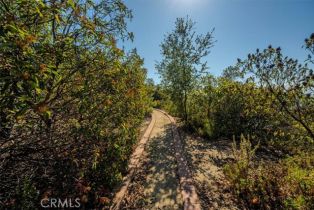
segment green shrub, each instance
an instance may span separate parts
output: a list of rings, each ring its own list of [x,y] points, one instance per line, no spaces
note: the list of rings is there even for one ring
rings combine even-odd
[[[257,161],[254,155],[257,147],[252,148],[250,141],[242,136],[239,149],[234,142],[232,149],[235,160],[235,162],[225,165],[224,171],[227,178],[229,180],[234,191],[244,203],[247,207],[255,209],[313,209],[314,199],[314,178],[314,158],[313,154],[301,154],[282,160],[277,163],[268,161],[267,162]]]
[[[134,50],[127,53],[117,47],[117,39],[132,39],[133,35],[126,30],[126,20],[132,17],[132,13],[120,0],[80,1],[51,1],[23,0],[3,2],[0,15],[0,145],[0,205],[4,204],[3,199],[14,200],[22,199],[23,205],[33,207],[39,205],[32,190],[37,189],[40,197],[48,190],[52,191],[51,196],[63,198],[80,196],[80,191],[76,188],[77,182],[82,182],[89,189],[89,197],[86,201],[89,208],[97,207],[97,197],[108,196],[114,185],[120,181],[125,172],[129,156],[137,139],[138,128],[144,116],[148,113],[151,102],[146,82],[146,71],[143,66],[143,60]],[[3,208],[7,209],[14,208],[15,204],[8,202]],[[22,185],[19,180],[25,179],[29,181]]]
[[[190,117],[188,124],[191,128],[201,134],[213,138],[222,137],[231,138],[234,134],[238,139],[241,134],[253,134],[261,140],[266,140],[271,139],[273,130],[275,130],[286,122],[281,115],[272,108],[273,96],[268,95],[266,90],[257,87],[252,83],[243,83],[223,78],[215,79],[211,77],[204,81],[201,89],[193,91],[189,98],[189,109],[188,109]]]
[[[302,153],[292,157],[287,158],[283,163],[287,171],[287,174],[284,179],[286,183],[283,187],[287,195],[285,202],[285,207],[293,209],[314,209],[314,155],[309,153]]]

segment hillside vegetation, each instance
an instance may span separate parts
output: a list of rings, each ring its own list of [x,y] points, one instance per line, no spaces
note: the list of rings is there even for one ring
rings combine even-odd
[[[127,173],[127,164],[139,137],[139,131],[144,118],[150,115],[153,107],[163,109],[174,115],[185,130],[203,138],[206,144],[222,139],[232,142],[233,158],[224,165],[224,174],[231,187],[231,192],[244,207],[250,209],[314,209],[314,62],[314,33],[304,40],[303,48],[309,55],[301,61],[287,57],[280,47],[269,46],[264,49],[249,53],[247,57],[238,59],[233,66],[226,68],[220,77],[212,76],[204,59],[216,44],[215,33],[213,29],[203,35],[196,34],[195,23],[189,17],[176,19],[174,30],[166,34],[161,46],[162,59],[155,64],[162,83],[156,86],[152,80],[146,78],[147,71],[144,67],[144,61],[135,50],[126,51],[117,46],[126,41],[133,41],[133,34],[127,30],[127,23],[132,17],[132,11],[120,0],[0,0],[0,209],[39,209],[42,199],[55,198],[79,198],[83,209],[106,209],[110,204],[114,191]],[[162,122],[154,133],[158,132],[148,147],[158,150],[152,152],[156,165],[163,155],[169,156],[172,167],[167,168],[173,179],[177,178],[173,149],[171,123]],[[140,184],[147,174],[140,174]],[[157,149],[163,146],[166,153]],[[144,204],[140,197],[136,202]],[[153,170],[155,176],[161,172]],[[159,179],[152,178],[152,182]],[[156,188],[156,192],[163,192]]]
[[[194,132],[212,141],[224,138],[234,142],[233,147],[234,161],[225,165],[225,174],[232,186],[232,190],[245,205],[251,209],[314,209],[314,203],[314,76],[313,72],[314,34],[307,38],[303,47],[310,55],[301,62],[285,56],[280,47],[275,48],[270,45],[265,49],[251,53],[244,59],[238,59],[236,64],[225,69],[222,77],[215,77],[205,71],[197,71],[196,69],[206,69],[206,63],[201,63],[200,58],[208,54],[208,49],[205,53],[201,51],[213,47],[212,32],[204,36],[197,36],[195,42],[191,42],[196,36],[193,30],[194,23],[188,18],[184,19],[177,19],[174,31],[168,34],[163,42],[161,51],[163,59],[157,67],[161,74],[162,82],[155,90],[154,97],[156,106],[167,110],[182,119],[186,129]],[[268,158],[260,158],[262,153]],[[190,54],[194,49],[197,55]],[[191,50],[185,49],[186,44]]]
[[[131,39],[133,35],[126,30],[126,20],[132,17],[131,11],[119,0],[85,1],[58,1],[17,0],[19,1],[0,1],[0,139],[0,208],[21,209],[36,209],[42,198],[80,198],[86,208],[100,207],[106,200],[101,198],[110,194],[113,188],[122,178],[125,171],[128,158],[137,139],[137,130],[144,116],[148,112],[149,100],[145,83],[146,71],[143,67],[143,61],[134,50],[127,53],[117,47],[117,39]]]

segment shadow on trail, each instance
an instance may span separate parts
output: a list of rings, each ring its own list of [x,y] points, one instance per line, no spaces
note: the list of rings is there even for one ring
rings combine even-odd
[[[172,132],[171,129],[171,124],[167,122],[167,118],[159,118],[154,129],[150,139],[146,146],[142,161],[142,165],[137,171],[129,187],[128,194],[124,200],[121,209],[134,209],[138,210],[143,209],[167,209],[171,210],[182,209],[182,201],[179,189],[179,181],[176,176],[177,168],[174,149]]]
[[[180,194],[179,189],[179,183],[176,174],[177,169],[174,150],[172,133],[170,124],[163,127],[164,131],[158,135],[150,139],[150,143],[147,148],[147,152],[148,154],[147,159],[149,160],[146,165],[147,169],[147,176],[145,189],[144,191],[145,197],[149,198],[150,208],[174,209],[178,209],[180,207],[178,202]]]
[[[218,209],[233,210],[240,209],[236,200],[231,192],[228,184],[224,177],[223,170],[224,165],[233,161],[231,146],[232,141],[223,139],[217,140],[208,141],[201,138],[197,137],[181,132],[185,144],[186,156],[191,169],[192,169],[196,187],[198,191],[203,209]]]
[[[190,151],[192,152],[187,152],[186,155],[190,164],[193,162],[191,161],[197,162],[195,163],[202,161],[200,160],[208,159],[208,161],[211,161],[214,165],[218,167],[222,167],[226,164],[231,162],[235,159],[231,156],[231,145],[232,141],[226,140],[226,139],[206,141],[204,139],[197,137],[189,137],[185,135],[187,134],[182,134],[184,141],[186,150]],[[190,138],[194,138],[194,140],[192,144],[187,142],[187,141],[191,141]],[[189,167],[193,167],[193,165]],[[198,169],[201,170],[203,169]]]

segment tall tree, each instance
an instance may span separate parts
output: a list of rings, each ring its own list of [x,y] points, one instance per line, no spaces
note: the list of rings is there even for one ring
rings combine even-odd
[[[210,48],[213,47],[214,42],[212,33],[214,32],[212,30],[204,35],[196,35],[195,28],[194,29],[195,23],[189,17],[185,18],[177,18],[175,24],[175,28],[171,33],[167,34],[161,45],[161,53],[163,57],[162,61],[159,62],[155,65],[162,78],[163,85],[168,89],[172,99],[178,111],[186,122],[188,120],[187,103],[188,96],[190,92],[195,86],[199,77],[207,70],[207,63],[201,61],[202,58],[210,53]]]

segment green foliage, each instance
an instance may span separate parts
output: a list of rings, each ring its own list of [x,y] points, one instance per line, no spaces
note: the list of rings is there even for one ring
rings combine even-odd
[[[296,156],[287,158],[284,162],[284,167],[285,165],[287,171],[287,175],[284,179],[287,184],[284,189],[287,194],[288,194],[287,198],[284,203],[287,208],[296,209],[310,209],[314,208],[314,158],[313,154],[306,153],[302,153]]]
[[[132,17],[131,11],[120,0],[82,1],[58,1],[18,0],[20,1],[0,1],[0,8],[0,155],[0,193],[0,201],[9,205],[4,208],[13,208],[15,204],[10,201],[19,200],[21,195],[29,207],[40,204],[34,199],[30,199],[35,189],[40,197],[48,190],[52,192],[50,196],[59,197],[80,195],[76,184],[83,182],[85,187],[91,188],[84,205],[91,207],[99,207],[97,199],[102,196],[107,196],[117,182],[118,183],[125,172],[128,158],[137,139],[138,128],[151,103],[148,93],[149,89],[146,83],[146,71],[143,67],[143,60],[133,51],[126,53],[117,47],[117,40],[132,39],[133,35],[126,30],[126,20]],[[19,187],[19,180],[24,177],[32,182],[25,187]]]
[[[175,23],[175,29],[166,36],[162,44],[161,44],[163,60],[155,65],[162,78],[162,84],[167,90],[171,97],[171,99],[176,108],[180,117],[183,117],[186,122],[188,119],[187,102],[190,92],[196,87],[199,77],[204,73],[207,68],[206,63],[201,61],[203,57],[209,54],[209,50],[213,45],[214,41],[213,40],[212,32],[208,32],[205,36],[199,35],[195,36],[194,28],[195,24],[190,18],[178,18]]]
[[[166,89],[161,85],[157,85],[152,88],[152,105],[154,108],[161,109],[165,110],[174,115],[175,115],[179,114],[177,108],[174,104],[169,95],[170,94],[168,90]]]
[[[271,144],[283,150],[297,153],[301,150],[313,150],[313,142],[311,133],[314,125],[312,113],[313,113],[312,81],[311,76],[313,70],[306,65],[302,66],[287,58],[282,62],[287,62],[285,69],[281,70],[275,69],[269,72],[268,67],[259,67],[253,75],[249,62],[260,62],[261,57],[265,56],[269,59],[270,54],[276,53],[277,57],[272,60],[266,62],[277,62],[276,59],[282,57],[280,49],[276,50],[270,48],[264,51],[265,55],[258,52],[257,54],[258,58],[253,58],[250,54],[250,61],[240,61],[247,64],[243,69],[235,67],[230,67],[225,70],[224,77],[219,78],[205,77],[197,90],[192,93],[193,96],[188,100],[190,119],[189,125],[200,134],[214,138],[221,137],[231,138],[234,134],[237,138],[242,134],[251,134],[263,144]],[[231,80],[243,76],[246,71],[252,72],[246,76],[246,81],[240,80]],[[253,81],[258,79],[258,83]],[[294,71],[293,68],[299,68]],[[268,75],[267,77],[259,75]]]
[[[301,64],[296,60],[286,57],[282,53],[280,47],[276,48],[276,49],[271,46],[261,52],[257,49],[256,53],[249,54],[247,59],[243,61],[239,60],[237,65],[241,67],[240,74],[243,76],[247,76],[259,86],[266,89],[274,96],[275,104],[278,110],[282,111],[286,116],[304,128],[310,138],[314,139],[314,127],[313,129],[314,121],[314,99],[313,101],[314,80],[313,69],[309,68],[308,63]]]
[[[235,142],[233,148],[235,162],[228,164],[225,168],[225,173],[238,197],[251,209],[313,209],[313,165],[312,160],[314,148],[313,133],[314,124],[313,71],[311,67],[313,50],[313,34],[306,42],[305,48],[311,53],[303,65],[295,60],[283,56],[280,48],[275,49],[271,47],[249,55],[245,61],[238,60],[238,65],[225,69],[223,77],[215,78],[210,75],[204,76],[195,89],[192,90],[187,102],[189,118],[186,124],[196,132],[213,140],[219,138],[240,139],[240,148],[236,149]],[[253,143],[260,142],[261,151],[268,151],[268,155],[282,158],[286,155],[293,155],[288,158],[276,161],[256,161],[262,157],[254,157],[256,148],[252,149],[250,141],[246,140],[243,136],[249,135]]]
[[[225,78],[220,78],[216,79],[212,77],[205,77],[200,89],[198,91],[194,91],[189,101],[189,108],[190,118],[189,125],[203,135],[214,138],[221,137],[225,137],[230,138],[234,135],[239,138],[241,134],[249,134],[254,132],[254,136],[266,140],[273,136],[273,129],[277,128],[285,122],[280,113],[276,113],[272,106],[273,100],[272,96],[268,94],[266,90],[257,87],[252,83],[242,83],[237,81],[233,81]]]
[[[314,185],[313,180],[314,169],[313,154],[307,154],[305,153],[292,157],[283,160],[278,163],[270,162],[257,162],[255,156],[255,151],[257,147],[252,148],[249,140],[242,137],[239,150],[234,142],[233,147],[233,155],[235,159],[234,163],[227,164],[224,169],[226,176],[232,185],[234,191],[244,202],[249,208],[266,209],[312,209],[313,205]]]

